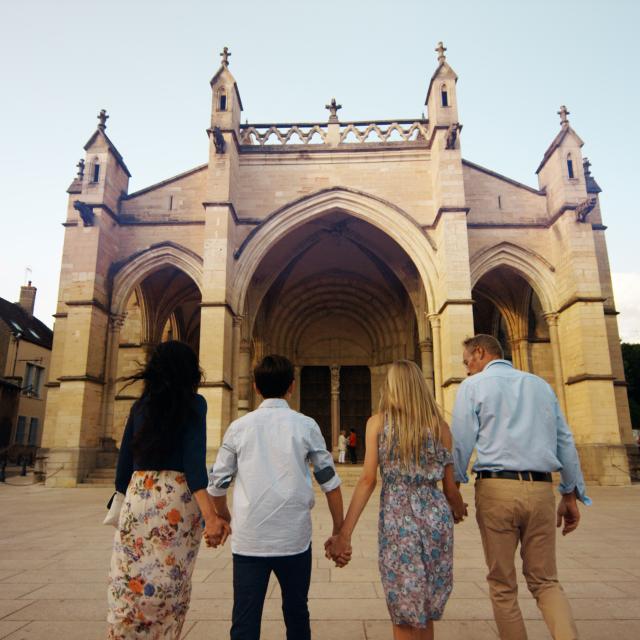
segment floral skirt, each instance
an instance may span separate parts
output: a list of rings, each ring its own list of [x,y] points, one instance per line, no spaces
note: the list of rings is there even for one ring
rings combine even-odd
[[[178,640],[190,602],[191,578],[203,531],[199,508],[188,488],[184,474],[176,471],[135,471],[129,484],[115,535],[110,570],[108,592],[108,639],[113,640]]]

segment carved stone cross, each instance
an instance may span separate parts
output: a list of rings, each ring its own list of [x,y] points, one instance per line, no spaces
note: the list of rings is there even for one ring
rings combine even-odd
[[[336,103],[336,99],[332,97],[330,104],[325,105],[325,108],[330,111],[329,122],[338,122],[337,111],[342,108],[342,105]]]
[[[228,67],[229,63],[229,56],[231,56],[232,55],[227,46],[226,45],[223,49],[222,53],[219,54],[222,58],[221,64],[226,67]]]
[[[443,62],[445,61],[446,57],[444,53],[447,49],[444,46],[442,41],[441,40],[435,50],[438,54],[438,62],[442,63]]]
[[[570,113],[565,105],[562,105],[557,113],[560,115],[561,121],[561,125],[568,125],[569,122],[567,117]]]
[[[85,163],[84,159],[80,159],[76,166],[78,167],[77,179],[82,180],[84,175]]]
[[[586,177],[590,176],[591,174],[590,170],[591,164],[588,158],[586,156],[583,160],[583,165],[584,173]]]
[[[101,110],[97,117],[99,121],[98,128],[102,130],[106,129],[106,122],[109,117],[105,109],[101,109]]]

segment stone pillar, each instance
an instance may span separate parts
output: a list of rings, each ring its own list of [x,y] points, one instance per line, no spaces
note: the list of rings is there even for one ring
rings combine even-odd
[[[331,427],[332,441],[330,444],[330,448],[335,458],[337,454],[337,446],[340,427],[340,381],[339,377],[340,371],[340,365],[334,364],[330,366],[331,378]]]
[[[236,315],[232,321],[232,360],[231,383],[232,387],[231,394],[230,420],[234,420],[238,417],[239,407],[239,387],[240,357],[242,316]]]
[[[510,340],[513,362],[514,367],[520,370],[528,372],[531,370],[528,349],[528,338],[518,335]]]
[[[251,391],[252,387],[251,372],[251,353],[249,340],[241,339],[239,348],[238,395],[238,418],[252,410],[251,401],[252,394]]]
[[[566,416],[566,403],[564,383],[564,377],[562,367],[562,361],[558,331],[558,314],[554,313],[549,313],[544,316],[548,325],[552,352],[554,372],[555,388],[558,399],[564,415]]]
[[[104,373],[105,385],[102,398],[101,415],[101,422],[103,426],[103,435],[101,445],[103,452],[99,454],[98,466],[108,466],[115,465],[117,458],[117,445],[114,434],[114,419],[115,385],[117,377],[117,365],[119,345],[119,338],[126,316],[126,312],[121,314],[110,314],[106,348]]]
[[[442,376],[441,345],[440,347],[440,317],[436,314],[429,314],[428,318],[431,324],[432,336],[434,386],[435,390],[435,398],[438,405],[443,409]]]
[[[294,386],[293,393],[291,398],[290,403],[291,408],[297,411],[300,411],[301,403],[301,371],[302,367],[295,365],[294,368]]]
[[[435,394],[434,375],[434,361],[433,342],[431,338],[426,338],[420,342],[419,345],[421,356],[422,371],[425,379],[432,393]]]

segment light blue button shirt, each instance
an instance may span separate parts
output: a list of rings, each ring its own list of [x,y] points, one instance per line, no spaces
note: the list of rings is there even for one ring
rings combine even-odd
[[[560,492],[564,494],[576,490],[577,497],[586,505],[592,502],[585,494],[586,489],[573,437],[560,409],[556,396],[549,384],[539,377],[516,369],[506,360],[494,360],[487,364],[483,371],[464,380],[458,390],[452,420],[454,447],[455,479],[460,482],[468,482],[467,469],[473,449],[477,447],[477,458],[472,471],[488,470],[493,471],[507,470],[520,471],[561,472]]]

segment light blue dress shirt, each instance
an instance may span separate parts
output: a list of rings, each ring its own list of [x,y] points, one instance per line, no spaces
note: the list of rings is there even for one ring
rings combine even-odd
[[[576,490],[577,497],[585,504],[590,504],[572,434],[561,412],[556,396],[549,384],[539,377],[516,369],[507,360],[494,360],[487,364],[483,371],[465,379],[458,390],[452,420],[454,447],[455,479],[460,482],[468,482],[467,470],[472,451],[477,447],[477,458],[472,470],[561,472],[560,492],[564,494]]]

